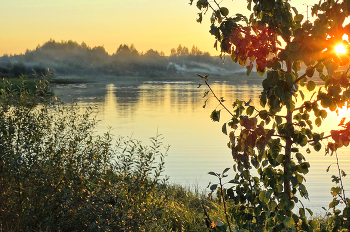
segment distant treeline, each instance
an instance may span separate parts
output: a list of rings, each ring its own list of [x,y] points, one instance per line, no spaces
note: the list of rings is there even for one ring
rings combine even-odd
[[[165,56],[163,52],[150,49],[144,53],[139,51],[132,45],[123,44],[119,46],[115,53],[111,55],[108,54],[103,46],[90,47],[84,43],[80,44],[71,40],[58,42],[54,40],[50,40],[33,50],[27,50],[25,54],[17,55],[5,55],[0,58],[0,77],[16,77],[22,74],[33,75],[33,71],[39,74],[48,69],[53,70],[56,76],[79,75],[133,76],[144,76],[151,77],[183,75],[189,73],[196,73],[199,71],[217,74],[224,75],[237,71],[237,66],[230,59],[226,59],[232,64],[223,66],[222,60],[218,57],[213,57],[207,52],[202,52],[195,45],[190,49],[180,45],[176,48],[171,49],[171,56]]]

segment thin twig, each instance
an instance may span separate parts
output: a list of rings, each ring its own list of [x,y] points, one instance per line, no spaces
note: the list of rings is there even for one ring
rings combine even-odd
[[[207,81],[208,80],[205,80],[205,84],[206,84],[213,95],[224,109],[233,117],[234,117],[233,113],[229,110],[227,108],[216,95],[212,89]]]
[[[226,207],[224,196],[223,189],[222,181],[220,177],[219,179],[220,187],[222,200],[223,202],[224,209],[224,213],[226,217],[226,219],[230,232],[232,232],[231,226],[230,223],[227,212]]]
[[[340,180],[342,190],[343,194],[343,196],[340,196],[344,202],[346,204],[347,204],[346,201],[345,193],[343,184],[341,174],[340,165],[339,167],[339,162],[337,154],[337,151],[335,151],[336,158],[337,162],[337,166]]]

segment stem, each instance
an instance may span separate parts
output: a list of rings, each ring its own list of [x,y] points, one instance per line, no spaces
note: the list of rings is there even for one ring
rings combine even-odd
[[[288,197],[289,200],[291,200],[291,192],[290,181],[286,179],[286,174],[290,172],[287,166],[291,159],[291,153],[292,141],[291,136],[287,136],[286,139],[285,154],[285,158],[283,163],[284,167],[284,192]],[[286,117],[287,121],[287,125],[285,126],[293,126],[292,112],[287,106],[287,113]],[[287,63],[287,72],[291,74],[292,64],[290,60],[288,60]]]
[[[306,77],[307,74],[305,72],[304,74],[297,79],[296,79],[294,83],[296,84],[297,83],[302,79],[305,77]],[[314,70],[320,63],[319,61],[317,64],[312,67]],[[291,72],[290,70],[289,74]],[[288,62],[287,65],[288,66]],[[288,67],[286,68],[288,69]]]
[[[221,195],[223,203],[224,209],[224,213],[226,217],[226,219],[230,232],[232,232],[231,226],[230,223],[227,212],[226,207],[224,196],[223,189],[222,181],[220,177],[219,179],[220,187]]]
[[[338,156],[337,155],[337,151],[335,151],[336,158],[337,162],[337,166],[340,180],[342,190],[343,194],[343,196],[341,196],[341,197],[345,204],[347,204],[345,195],[345,191],[343,185],[341,172],[339,164]]]
[[[233,113],[230,112],[227,108],[216,95],[212,89],[207,81],[208,80],[205,80],[205,84],[206,84],[213,95],[224,109],[233,117],[234,117]]]
[[[253,196],[253,190],[252,192],[253,187],[251,182],[251,178],[249,176],[249,182],[251,195]],[[257,219],[257,216],[258,215],[254,216],[258,225],[259,228],[260,226]],[[256,207],[254,203],[253,204],[254,211],[256,208]],[[252,200],[251,202],[253,202]]]

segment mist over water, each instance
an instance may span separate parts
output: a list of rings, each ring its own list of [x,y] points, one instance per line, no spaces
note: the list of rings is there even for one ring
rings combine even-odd
[[[237,67],[236,69],[230,70],[226,69],[223,65],[221,66],[211,64],[207,64],[196,62],[189,62],[185,64],[178,64],[171,62],[169,62],[168,67],[175,66],[176,69],[178,73],[200,73],[205,74],[209,73],[212,75],[219,75],[226,76],[239,73],[244,75],[246,71],[246,68]]]

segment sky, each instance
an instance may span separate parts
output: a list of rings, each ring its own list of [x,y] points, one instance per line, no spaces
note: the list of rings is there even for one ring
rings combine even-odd
[[[10,55],[24,53],[27,49],[32,50],[50,40],[63,41],[73,40],[80,44],[84,41],[89,47],[103,46],[109,54],[115,53],[120,44],[134,45],[139,52],[145,52],[151,48],[169,55],[171,48],[177,48],[179,44],[190,49],[194,45],[203,51],[207,51],[212,55],[220,54],[213,47],[215,41],[214,37],[210,35],[209,30],[210,25],[209,20],[211,12],[205,14],[202,25],[196,22],[198,10],[195,5],[189,5],[189,0],[0,0],[0,26],[2,31],[0,35],[0,56],[6,54]],[[220,0],[221,4],[230,10],[230,14],[241,13],[248,15],[245,0]],[[300,12],[306,14],[305,0],[293,0],[291,5],[296,5]],[[308,0],[309,6],[319,0]]]

